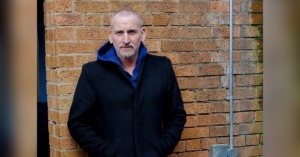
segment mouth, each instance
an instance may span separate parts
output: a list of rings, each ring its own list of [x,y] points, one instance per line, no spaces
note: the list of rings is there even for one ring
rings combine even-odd
[[[132,46],[131,46],[122,46],[119,48],[126,48],[124,49],[133,48]]]

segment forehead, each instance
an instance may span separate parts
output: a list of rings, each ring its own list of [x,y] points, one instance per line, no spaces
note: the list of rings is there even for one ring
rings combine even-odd
[[[139,27],[139,21],[138,17],[132,14],[133,15],[120,15],[119,14],[115,15],[112,19],[112,24],[111,22],[112,26],[111,24],[112,29],[129,28],[135,28]]]

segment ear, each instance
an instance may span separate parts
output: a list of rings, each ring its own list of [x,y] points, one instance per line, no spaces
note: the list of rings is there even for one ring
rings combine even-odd
[[[142,27],[141,32],[141,41],[144,41],[146,38],[146,31],[144,27]]]
[[[111,35],[111,29],[109,32],[109,40],[111,44],[113,43]]]

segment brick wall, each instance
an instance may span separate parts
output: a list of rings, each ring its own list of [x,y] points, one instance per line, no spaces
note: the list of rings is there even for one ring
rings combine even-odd
[[[151,54],[166,56],[172,60],[174,69],[178,79],[187,113],[187,121],[181,139],[171,157],[207,157],[209,145],[221,143],[229,144],[229,103],[226,99],[229,91],[229,0],[203,0],[199,1],[163,0],[148,1],[139,0],[126,2],[102,0],[93,1],[85,0],[45,0],[44,7],[45,14],[46,58],[48,105],[49,111],[49,127],[50,151],[51,157],[83,157],[87,155],[81,150],[70,136],[66,124],[75,87],[83,64],[96,59],[95,52],[108,38],[109,24],[109,19],[112,13],[122,8],[130,8],[141,13],[147,32],[147,38],[145,42]],[[262,72],[263,74],[262,59],[262,0],[234,0],[234,51],[233,55],[234,65],[234,145],[238,152],[238,157],[262,156],[263,134]]]

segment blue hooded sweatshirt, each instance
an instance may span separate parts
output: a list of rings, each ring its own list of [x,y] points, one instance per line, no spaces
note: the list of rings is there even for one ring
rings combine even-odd
[[[133,75],[132,76],[125,70],[124,69],[116,53],[116,51],[113,45],[108,40],[103,46],[98,49],[97,54],[97,59],[103,61],[107,62],[111,62],[118,65],[119,66],[123,68],[120,68],[124,70],[124,71],[128,76],[134,88],[136,88],[138,75],[139,73],[139,69],[142,61],[147,54],[147,49],[141,41],[141,43],[137,60],[136,65],[133,71]]]

